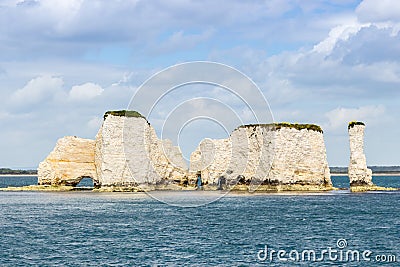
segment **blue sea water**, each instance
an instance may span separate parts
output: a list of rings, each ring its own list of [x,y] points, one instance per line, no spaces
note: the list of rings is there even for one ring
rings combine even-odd
[[[379,186],[389,187],[400,188],[400,176],[373,176],[373,183]],[[349,188],[349,180],[348,176],[332,176],[331,179],[334,186],[338,188]]]
[[[350,193],[346,190],[328,193],[248,195],[229,194],[209,204],[195,208],[185,208],[166,205],[144,194],[132,193],[56,192],[0,192],[0,266],[398,266],[400,261],[400,192]],[[314,250],[320,257],[321,251],[331,248],[345,254],[348,250],[371,251],[370,261],[363,260],[347,262],[325,258],[320,263],[307,260],[296,262],[279,260],[274,253],[272,259],[263,259],[266,245],[269,257],[272,250],[286,250],[286,259],[290,251]],[[195,192],[177,193],[165,192],[170,198],[189,199],[192,203],[201,202],[206,198],[211,198],[218,192]],[[35,177],[1,178],[0,186],[35,183]],[[388,186],[397,186],[399,177],[374,177],[375,183]],[[336,186],[346,185],[346,177],[332,177]],[[397,262],[378,262],[376,256],[386,259],[396,257]],[[339,248],[337,243],[340,238],[340,244],[348,244]]]

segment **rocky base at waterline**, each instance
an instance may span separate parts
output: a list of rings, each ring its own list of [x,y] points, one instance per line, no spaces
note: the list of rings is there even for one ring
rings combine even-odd
[[[202,188],[199,190],[210,191],[230,191],[253,192],[273,192],[294,191],[298,192],[305,191],[322,192],[326,191],[339,190],[333,186],[317,185],[295,184],[266,185],[247,185],[239,184],[228,186],[224,186],[221,190],[217,185],[213,184],[202,185]],[[100,192],[139,192],[162,191],[194,191],[199,189],[193,185],[184,186],[177,184],[169,184],[167,185],[143,185],[134,187],[107,186],[103,187],[94,189],[93,191]]]
[[[60,191],[58,192],[72,191],[76,188],[72,186],[56,185],[58,186],[46,185],[27,185],[29,186],[14,187],[0,188],[0,191]]]
[[[257,187],[246,186],[240,185],[236,185],[231,189],[229,190],[234,191],[245,191],[261,193],[264,192],[268,193],[269,192],[273,193],[274,192],[283,192],[287,191],[296,192],[323,192],[327,191],[338,190],[339,189],[332,186],[318,185],[314,185],[292,184],[283,184],[281,185],[261,185]]]
[[[354,179],[350,184],[350,191],[353,192],[358,192],[377,191],[393,191],[400,190],[400,188],[386,187],[378,186],[373,183],[372,184],[372,178],[370,183],[366,183],[362,180],[358,180],[354,181]]]
[[[0,188],[0,191],[37,191],[60,192],[89,190],[93,192],[136,192],[138,193],[156,191],[194,191],[199,190],[194,186],[182,186],[175,184],[169,184],[171,185],[155,186],[125,187],[117,186],[106,186],[98,188],[89,189],[85,188],[69,186],[34,185],[15,187]],[[262,185],[256,188],[248,185],[236,185],[219,190],[217,185],[204,185],[201,190],[208,191],[221,191],[265,193],[288,192],[325,192],[335,190],[339,190],[339,188],[314,185],[305,185],[295,184],[293,185]]]
[[[141,187],[129,187],[107,186],[99,188],[88,189],[84,188],[69,186],[34,185],[29,186],[15,187],[0,188],[0,191],[34,191],[57,192],[79,191],[83,190],[93,192],[127,192],[140,193],[154,191],[196,191],[197,187],[191,186],[184,187],[177,185],[173,185],[157,186],[145,188]],[[247,185],[236,185],[221,191],[225,191],[251,193],[269,193],[290,192],[294,192],[298,193],[303,192],[327,192],[335,190],[344,190],[347,188],[340,188],[312,185],[286,185],[268,186],[262,185],[255,189]],[[350,192],[357,193],[372,191],[399,191],[400,188],[382,187],[374,185],[375,186],[354,186],[350,187]],[[208,191],[216,191],[219,189],[214,185],[205,185],[201,190]]]
[[[400,188],[384,187],[379,186],[375,185],[365,185],[361,186],[351,186],[350,189],[351,192],[360,192],[377,191],[396,191],[400,190]]]

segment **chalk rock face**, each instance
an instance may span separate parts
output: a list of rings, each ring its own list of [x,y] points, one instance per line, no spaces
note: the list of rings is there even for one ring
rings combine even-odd
[[[95,141],[71,136],[67,136],[58,140],[56,145],[52,152],[47,157],[44,161],[39,164],[38,173],[38,184],[43,185],[70,185],[74,186],[78,184],[83,177],[91,177],[96,185],[98,181],[97,178],[95,164]]]
[[[170,141],[158,139],[154,129],[144,117],[134,117],[116,116],[109,114],[105,119],[96,137],[95,154],[95,162],[97,174],[101,186],[119,186],[124,187],[144,185],[154,185],[166,182],[179,182],[187,177],[186,164],[178,147],[174,147]]]
[[[349,124],[349,128],[348,129],[349,133],[350,145],[350,162],[348,170],[348,173],[350,181],[350,186],[372,186],[372,171],[367,168],[366,157],[364,153],[364,135],[365,125],[360,122],[354,122]]]
[[[191,174],[190,177],[193,184],[196,179],[196,175],[198,171],[201,171],[202,181],[208,184],[216,184],[219,177],[229,169],[230,164],[232,161],[232,144],[230,138],[226,139],[218,139],[220,140],[205,139],[201,142],[194,152],[191,153],[190,160],[190,170]]]
[[[269,184],[278,185],[286,184],[315,185],[323,187],[332,187],[323,136],[322,132],[310,129],[299,129],[288,127],[276,127],[272,125],[247,125],[237,128],[228,139],[216,140],[207,139],[202,141],[197,149],[192,153],[190,171],[192,177],[200,170],[203,182],[210,184],[215,184],[219,177],[224,176],[230,184],[238,182],[256,186]]]
[[[285,184],[295,183],[306,184],[323,185],[332,186],[329,167],[327,162],[326,149],[324,142],[323,133],[318,131],[305,129],[299,130],[292,128],[281,127],[281,129],[277,130],[275,140],[274,156],[269,179],[273,181],[278,181]]]
[[[206,190],[214,190],[221,187],[252,191],[264,185],[264,191],[280,187],[276,190],[292,190],[296,188],[303,190],[330,190],[332,186],[322,131],[317,125],[281,124],[247,125],[238,127],[228,138],[218,140],[204,139],[191,155],[189,171],[179,148],[174,146],[171,141],[158,139],[155,131],[144,117],[133,111],[110,111],[105,114],[103,123],[94,141],[75,137],[65,137],[59,140],[55,148],[39,166],[39,184],[64,185],[76,185],[84,177],[92,177],[95,185],[110,190],[126,189],[130,190],[181,189],[186,186],[194,188],[197,174],[201,173],[202,182],[207,185]]]

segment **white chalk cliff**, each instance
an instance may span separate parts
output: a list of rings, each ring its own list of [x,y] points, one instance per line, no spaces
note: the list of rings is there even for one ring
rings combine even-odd
[[[96,174],[94,150],[95,146],[94,140],[84,139],[72,136],[67,136],[58,140],[56,145],[52,152],[48,155],[44,161],[39,164],[38,173],[38,185],[70,185],[74,186],[78,184],[83,177],[91,177],[96,185],[98,184],[98,179]]]
[[[95,163],[100,186],[119,186],[124,187],[143,185],[156,185],[162,183],[166,183],[176,180],[178,183],[186,177],[187,172],[186,164],[178,147],[174,147],[169,140],[159,140],[155,132],[154,128],[150,126],[146,119],[140,116],[136,117],[116,116],[109,114],[106,117],[96,137],[96,142]]]
[[[220,140],[207,139],[200,143],[199,147],[192,153],[191,158],[190,172],[192,177],[201,171],[201,176],[205,184],[215,184],[220,177],[225,177],[229,186],[238,183],[253,186],[253,190],[262,189],[262,185],[276,186],[283,185],[312,185],[322,188],[332,188],[324,141],[322,131],[317,125],[274,124],[274,125],[253,125],[241,126],[234,131],[229,138]]]
[[[350,181],[350,186],[372,186],[372,171],[367,168],[366,157],[364,151],[364,131],[365,127],[364,123],[360,122],[350,122],[348,128],[350,144],[350,163],[348,169],[348,174]]]
[[[84,177],[91,177],[97,186],[104,188],[116,187],[127,188],[139,188],[144,190],[165,189],[177,189],[195,186],[197,173],[201,173],[202,182],[206,185],[205,189],[213,190],[222,176],[228,188],[234,188],[236,184],[255,190],[259,187],[263,191],[266,187],[294,186],[298,185],[303,187],[293,187],[302,190],[328,190],[332,188],[322,129],[315,125],[293,124],[286,123],[267,125],[248,125],[238,127],[227,139],[215,140],[207,139],[202,141],[198,148],[192,153],[188,169],[179,148],[172,145],[171,141],[158,139],[153,127],[137,112],[114,111],[105,113],[103,124],[94,140],[66,137],[59,140],[54,150],[39,166],[39,184],[62,185],[60,184],[75,185]],[[281,190],[292,190],[288,187],[282,187]]]

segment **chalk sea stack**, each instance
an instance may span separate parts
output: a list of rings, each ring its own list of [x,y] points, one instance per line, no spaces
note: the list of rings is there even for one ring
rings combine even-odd
[[[372,173],[371,169],[367,168],[366,157],[364,151],[364,137],[365,123],[361,122],[354,121],[349,123],[348,127],[350,146],[350,163],[348,169],[348,174],[350,181],[350,187],[363,186],[372,186]]]
[[[107,188],[111,190],[134,190],[173,189],[177,189],[175,185],[186,179],[187,173],[187,167],[181,152],[178,147],[172,145],[171,140],[159,140],[154,129],[142,115],[134,111],[113,111],[105,114],[103,123],[96,137],[95,144],[95,163],[96,173],[100,184],[103,189]]]
[[[376,186],[372,181],[372,169],[367,168],[366,157],[364,151],[364,139],[365,123],[357,121],[353,121],[348,124],[348,128],[350,145],[350,161],[348,169],[348,174],[350,182],[350,190],[353,192],[357,192],[385,190],[397,190],[396,188],[392,188],[382,187]]]
[[[240,126],[232,132],[229,138],[218,140],[204,139],[191,156],[189,169],[179,148],[172,145],[171,141],[158,139],[154,129],[140,113],[133,111],[109,111],[104,116],[104,120],[95,140],[67,137],[61,138],[53,151],[39,166],[38,183],[42,185],[75,185],[84,177],[91,177],[98,190],[116,191],[183,190],[193,190],[196,186],[196,175],[200,172],[204,190],[225,189],[251,191],[324,191],[333,189],[327,159],[322,129],[318,125],[281,123],[248,125]]]
[[[308,191],[321,191],[333,189],[327,159],[322,129],[318,125],[306,124],[275,123],[271,124],[243,125],[234,130],[229,138],[220,140],[207,139],[202,141],[199,146],[192,154],[190,160],[190,177],[194,175],[197,170],[201,170],[203,181],[208,185],[215,185],[220,177],[224,177],[229,189],[267,191],[285,191],[289,190]]]

